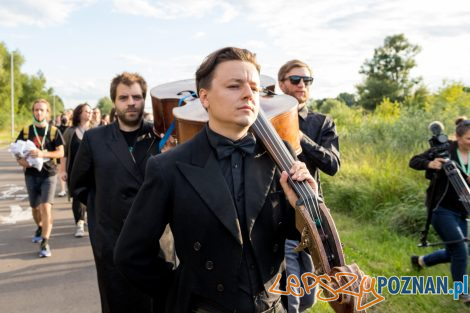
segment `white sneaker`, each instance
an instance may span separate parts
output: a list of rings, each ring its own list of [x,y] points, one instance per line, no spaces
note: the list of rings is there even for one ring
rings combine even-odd
[[[58,193],[58,197],[65,197],[67,195],[66,191],[62,191]]]
[[[74,236],[78,238],[83,237],[84,237],[85,233],[84,226],[84,222],[83,220],[79,220],[77,223],[76,230]]]

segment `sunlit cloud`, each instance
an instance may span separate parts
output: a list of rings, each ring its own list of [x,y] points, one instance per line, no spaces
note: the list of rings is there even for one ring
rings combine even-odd
[[[237,8],[227,1],[219,0],[209,0],[203,1],[183,0],[161,1],[137,0],[113,0],[113,11],[122,14],[126,14],[150,17],[161,19],[172,19],[195,18],[200,18],[207,14],[211,14],[214,12],[221,12],[217,15],[216,20],[223,23],[231,21],[234,17],[238,15]]]
[[[255,51],[262,48],[266,48],[266,46],[267,46],[265,42],[260,40],[249,40],[246,42],[246,46],[247,48]]]
[[[198,32],[194,34],[193,37],[193,38],[198,39],[206,36],[206,33],[204,32]]]
[[[332,1],[298,0],[287,5],[284,0],[272,0],[268,2],[246,0],[244,4],[251,20],[267,32],[271,44],[277,47],[280,55],[290,58],[299,58],[311,64],[318,77],[314,87],[322,93],[332,95],[342,91],[354,92],[353,86],[362,80],[358,72],[365,59],[373,56],[374,49],[382,45],[384,37],[404,33],[410,42],[422,46],[423,52],[416,58],[428,69],[433,69],[432,65],[424,62],[443,63],[447,66],[439,75],[459,76],[459,73],[470,71],[470,62],[465,65],[454,62],[451,57],[455,52],[443,53],[443,47],[436,50],[436,46],[452,43],[452,47],[456,47],[456,42],[450,38],[458,38],[461,45],[470,41],[470,8],[465,0],[450,0],[445,2],[434,0],[426,1],[420,0],[414,1],[398,0],[394,1],[378,0],[365,0],[361,1],[345,0]],[[261,52],[260,56],[270,61],[276,59]],[[275,73],[273,63],[264,68],[270,69]],[[434,72],[434,80],[438,74]]]
[[[74,11],[87,6],[95,2],[96,0],[41,0],[14,0],[9,1],[2,1],[0,9],[0,25],[9,27],[26,26],[32,26],[45,27],[64,23]]]

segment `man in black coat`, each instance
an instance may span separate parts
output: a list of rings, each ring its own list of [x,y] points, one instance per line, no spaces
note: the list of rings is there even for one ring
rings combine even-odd
[[[102,308],[102,312],[144,313],[153,311],[151,298],[132,287],[117,270],[113,261],[113,255],[115,244],[134,199],[143,181],[147,161],[150,156],[157,153],[159,139],[154,135],[152,125],[143,121],[144,104],[148,85],[140,75],[125,72],[112,79],[110,90],[111,98],[114,103],[117,118],[114,123],[89,130],[85,133],[74,163],[71,176],[70,186],[73,196],[79,197],[82,202],[87,204],[89,233],[96,265]],[[163,310],[163,304],[155,299],[155,305]]]
[[[301,141],[302,152],[298,157],[301,161],[306,163],[308,169],[319,185],[320,197],[323,198],[320,180],[320,170],[325,173],[332,176],[336,174],[340,167],[340,163],[339,142],[335,124],[331,117],[317,112],[310,111],[307,107],[307,102],[310,97],[310,88],[314,80],[312,71],[309,65],[299,60],[290,60],[283,65],[279,70],[278,75],[278,82],[279,86],[284,93],[294,97],[298,100],[298,104],[299,125],[301,132]],[[306,272],[314,272],[313,263],[309,254],[303,251],[295,253],[294,248],[298,245],[297,241],[286,240],[286,260],[287,266],[286,277],[292,274],[299,276]],[[315,300],[315,294],[313,292],[302,297],[288,296],[288,313],[294,313],[304,312],[314,304]]]
[[[241,313],[264,312],[284,312],[279,295],[268,291],[284,268],[284,242],[287,237],[298,238],[299,234],[296,230],[293,206],[297,198],[287,183],[288,174],[279,172],[265,149],[248,130],[255,120],[259,110],[259,91],[260,87],[259,68],[254,55],[247,50],[228,47],[214,52],[206,58],[196,73],[196,84],[201,103],[208,112],[209,122],[193,139],[164,154],[149,159],[144,183],[136,198],[117,244],[115,254],[115,262],[122,273],[137,286],[151,294],[155,294],[162,277],[162,266],[155,243],[169,222],[175,239],[175,248],[180,262],[171,288],[166,312],[237,312]],[[293,180],[306,180],[315,188],[316,184],[303,163],[296,161],[293,165],[290,174]]]

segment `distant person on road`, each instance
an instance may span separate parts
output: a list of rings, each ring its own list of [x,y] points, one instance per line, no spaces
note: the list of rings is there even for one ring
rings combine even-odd
[[[93,127],[97,127],[103,125],[102,123],[101,114],[101,110],[97,107],[95,107],[92,112],[91,125],[92,129]]]
[[[113,123],[116,119],[116,110],[114,106],[113,108],[111,108],[109,115],[109,123]]]
[[[155,286],[155,290],[161,290],[158,298],[153,299],[134,288],[128,282],[116,269],[113,259],[114,247],[135,197],[144,180],[146,164],[150,156],[157,153],[159,140],[153,132],[153,125],[143,121],[144,104],[147,91],[147,84],[139,74],[125,72],[113,78],[110,88],[110,94],[116,113],[115,123],[100,127],[93,128],[85,132],[73,165],[70,181],[70,188],[72,196],[87,204],[89,235],[95,259],[102,307],[102,312],[121,313],[140,313],[163,312],[165,299],[164,294],[166,286]]]
[[[66,130],[63,136],[64,142],[64,158],[61,160],[60,175],[61,180],[70,184],[70,177],[74,161],[84,134],[90,127],[90,123],[92,114],[92,108],[86,103],[78,105],[73,111],[72,122],[72,126]],[[74,236],[77,237],[83,237],[85,234],[84,224],[85,226],[86,205],[80,202],[77,197],[73,197],[72,202],[72,207],[76,228]]]
[[[64,114],[65,114],[67,118],[67,122],[66,124],[69,128],[72,124],[72,121],[73,109],[68,109],[66,110],[65,110]]]
[[[56,125],[59,130],[60,130],[61,134],[64,134],[67,128],[69,127],[68,122],[68,118],[66,114],[64,113],[63,112],[60,116],[60,123],[57,125]],[[64,197],[67,195],[66,186],[66,182],[61,179],[58,179],[58,183],[60,184],[60,190],[58,194],[59,197]],[[60,164],[60,159],[57,160],[59,161],[58,163]]]
[[[56,183],[57,166],[56,159],[63,157],[63,140],[60,131],[54,126],[50,125],[48,120],[51,112],[50,105],[46,99],[39,99],[34,102],[32,107],[33,117],[33,123],[23,128],[18,135],[17,140],[31,140],[38,149],[29,152],[29,156],[37,158],[48,158],[49,160],[43,164],[41,171],[31,167],[24,158],[17,158],[18,164],[24,168],[26,186],[34,220],[37,225],[37,229],[34,234],[32,241],[36,243],[40,242],[39,257],[48,257],[52,256],[49,244],[49,239],[51,234],[53,222],[52,213]]]
[[[149,112],[145,112],[144,115],[144,120],[151,123],[155,122],[153,120],[153,114]]]
[[[108,125],[110,123],[109,114],[105,114],[103,115],[102,116],[101,121],[101,125]]]

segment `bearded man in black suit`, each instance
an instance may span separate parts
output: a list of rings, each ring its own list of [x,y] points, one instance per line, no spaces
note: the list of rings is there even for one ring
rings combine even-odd
[[[316,184],[303,163],[295,161],[290,173],[280,173],[265,149],[248,130],[257,118],[260,102],[260,68],[253,53],[244,49],[228,47],[214,52],[207,57],[196,72],[196,86],[201,103],[208,112],[209,122],[194,138],[164,154],[149,159],[144,183],[135,200],[117,244],[115,254],[115,262],[121,272],[134,284],[150,294],[155,294],[162,277],[162,272],[155,243],[169,222],[174,236],[176,252],[180,262],[170,289],[167,312],[238,312],[242,313],[265,312],[285,312],[279,296],[268,291],[284,268],[284,242],[287,237],[299,238],[294,223],[294,208],[296,196],[287,183],[288,175],[294,180],[306,180],[315,188]]]
[[[154,134],[152,124],[143,121],[144,104],[147,91],[147,85],[145,81],[139,74],[124,72],[113,79],[111,83],[110,94],[116,113],[117,118],[114,123],[89,130],[85,133],[73,166],[70,185],[73,196],[78,198],[87,205],[89,233],[96,265],[101,302],[102,312],[119,313],[127,313],[132,312],[141,313],[162,312],[164,308],[164,299],[154,299],[142,293],[128,283],[125,279],[117,270],[114,264],[113,255],[115,245],[133,201],[143,181],[147,161],[150,156],[157,153],[159,140]]]

